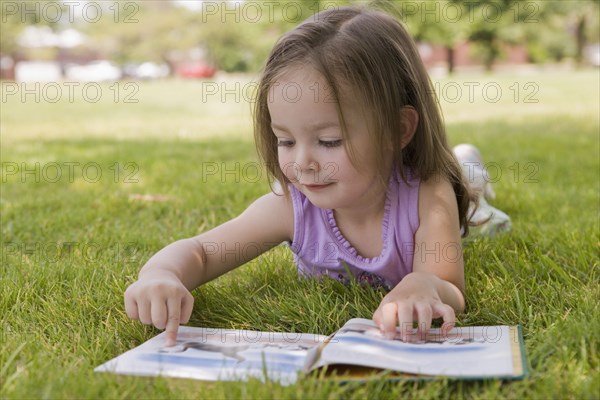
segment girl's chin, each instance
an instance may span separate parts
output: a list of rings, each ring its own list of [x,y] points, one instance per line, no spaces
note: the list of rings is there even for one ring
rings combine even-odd
[[[339,205],[329,197],[329,198],[320,195],[316,195],[309,193],[304,193],[307,198],[311,204],[318,208],[325,209],[336,209]]]

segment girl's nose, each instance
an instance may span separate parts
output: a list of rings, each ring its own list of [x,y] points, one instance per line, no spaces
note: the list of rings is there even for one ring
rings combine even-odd
[[[309,149],[298,149],[296,156],[296,161],[297,165],[301,171],[307,171],[318,172],[319,168],[319,164],[312,153]]]

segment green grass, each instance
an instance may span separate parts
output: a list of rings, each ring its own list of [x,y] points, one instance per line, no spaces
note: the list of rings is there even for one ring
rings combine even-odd
[[[531,377],[521,382],[455,382],[441,379],[430,382],[390,382],[382,379],[363,384],[339,384],[316,375],[288,387],[255,381],[222,384],[173,379],[141,378],[92,373],[94,367],[156,335],[159,331],[128,320],[123,309],[123,293],[147,258],[170,241],[197,234],[238,214],[255,198],[269,189],[264,179],[253,183],[254,171],[242,167],[256,161],[251,136],[249,105],[230,96],[222,103],[217,95],[202,102],[202,82],[139,82],[138,103],[114,102],[108,84],[99,103],[87,103],[76,94],[74,102],[21,102],[17,95],[3,100],[1,112],[2,147],[1,220],[2,237],[0,391],[1,398],[274,398],[399,398],[599,398],[600,273],[599,268],[599,80],[597,70],[461,76],[443,80],[441,84],[497,83],[504,93],[497,103],[486,102],[476,90],[473,103],[465,93],[456,103],[442,101],[451,143],[472,142],[502,174],[494,185],[499,197],[492,203],[513,217],[513,233],[493,239],[474,239],[465,243],[468,312],[459,319],[463,325],[522,324]],[[353,287],[347,288],[333,282],[298,281],[289,251],[281,247],[195,291],[196,304],[190,325],[262,330],[330,333],[351,317],[369,317],[384,293]],[[515,102],[510,86],[536,83],[538,103]],[[165,201],[141,201],[129,197],[136,194],[164,195]],[[238,171],[224,176],[207,174],[214,165]],[[58,180],[52,163],[58,163],[63,175]],[[95,170],[103,172],[96,182]]]

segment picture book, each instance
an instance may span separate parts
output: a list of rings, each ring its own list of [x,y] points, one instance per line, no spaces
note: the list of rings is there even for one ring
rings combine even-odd
[[[165,347],[165,332],[97,367],[95,371],[131,375],[177,377],[205,380],[246,380],[250,378],[266,379],[285,384],[292,384],[304,374],[322,368],[329,372],[334,371],[337,378],[352,380],[366,379],[376,371],[392,371],[386,378],[411,379],[425,379],[441,376],[457,379],[522,379],[527,373],[522,336],[520,326],[490,326],[456,327],[445,333],[439,329],[431,329],[423,339],[414,331],[407,341],[400,340],[399,332],[394,339],[385,339],[373,321],[364,319],[350,319],[340,330],[329,336],[304,333],[282,333],[180,326],[175,346]]]

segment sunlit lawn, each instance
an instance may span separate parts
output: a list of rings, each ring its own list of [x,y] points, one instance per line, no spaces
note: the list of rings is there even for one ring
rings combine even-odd
[[[599,369],[600,296],[599,255],[599,70],[461,75],[437,81],[452,144],[468,141],[479,146],[494,178],[498,198],[493,204],[513,217],[513,232],[500,238],[471,240],[465,244],[468,312],[459,319],[463,325],[522,324],[531,377],[520,382],[391,382],[381,379],[365,384],[340,384],[314,376],[288,388],[259,382],[222,384],[183,380],[126,377],[92,373],[94,367],[156,335],[157,331],[126,319],[122,304],[122,294],[148,256],[173,240],[194,235],[235,216],[268,188],[263,175],[257,176],[250,117],[250,77],[229,77],[211,81],[124,82],[100,86],[100,98],[94,103],[89,101],[97,87],[75,86],[72,98],[62,83],[63,94],[54,104],[56,87],[40,85],[38,95],[23,95],[23,87],[2,83],[1,124],[2,187],[0,196],[2,237],[0,395],[4,398],[45,398],[340,397],[597,398],[600,392]],[[194,292],[196,303],[191,325],[260,330],[330,333],[351,317],[369,317],[383,294],[352,287],[297,280],[290,254],[283,246]]]

